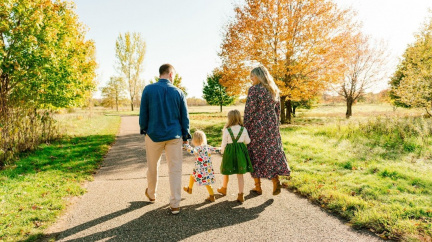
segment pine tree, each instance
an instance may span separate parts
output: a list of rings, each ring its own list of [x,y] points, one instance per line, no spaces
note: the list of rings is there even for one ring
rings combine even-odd
[[[225,87],[220,84],[221,75],[219,72],[215,71],[214,70],[213,74],[209,75],[204,83],[203,92],[203,97],[207,102],[208,104],[212,105],[216,105],[220,106],[220,112],[222,112],[222,108],[223,106],[227,106],[231,104],[235,101],[235,97],[228,94]]]

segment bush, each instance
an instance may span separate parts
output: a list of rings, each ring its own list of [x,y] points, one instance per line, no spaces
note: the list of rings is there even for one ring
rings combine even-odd
[[[355,143],[364,143],[372,148],[381,147],[387,150],[395,151],[396,150],[407,153],[416,152],[416,151],[420,152],[428,148],[432,140],[432,120],[421,117],[407,117],[403,118],[397,117],[379,117],[375,118],[372,118],[366,121],[350,122],[346,125],[341,123],[335,124],[335,125],[324,130],[320,130],[316,131],[315,135],[323,135],[334,138],[342,139],[347,139]]]
[[[7,115],[3,115],[0,121],[0,168],[5,165],[20,152],[35,149],[40,143],[47,142],[56,138],[59,136],[58,128],[54,119],[51,111],[43,110],[37,110],[33,108],[9,108],[7,111]]]
[[[188,106],[204,106],[208,105],[206,101],[204,99],[192,97],[193,98],[187,98],[187,102]]]

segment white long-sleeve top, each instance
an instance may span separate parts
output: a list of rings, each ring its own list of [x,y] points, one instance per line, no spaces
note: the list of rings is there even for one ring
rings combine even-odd
[[[224,127],[222,137],[221,154],[225,153],[224,152],[224,150],[227,144],[233,143],[232,139],[226,127],[225,129]],[[246,144],[246,145],[250,143],[250,138],[246,129],[245,127],[240,137],[237,142]],[[236,138],[241,128],[241,126],[239,125],[235,125],[230,127],[232,131],[234,136],[234,138]]]

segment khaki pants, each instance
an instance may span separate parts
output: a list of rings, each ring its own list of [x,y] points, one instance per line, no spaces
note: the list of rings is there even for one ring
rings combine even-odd
[[[148,193],[151,198],[156,198],[156,193],[158,181],[158,170],[162,153],[164,149],[165,151],[168,166],[170,189],[171,190],[170,203],[171,207],[175,208],[179,207],[181,199],[181,187],[182,165],[182,139],[176,139],[160,142],[153,142],[147,134],[145,137],[145,143],[147,163],[148,168],[147,175],[148,189]]]

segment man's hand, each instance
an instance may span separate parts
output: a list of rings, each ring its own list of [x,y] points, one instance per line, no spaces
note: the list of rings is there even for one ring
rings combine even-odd
[[[183,141],[183,144],[189,144],[189,141],[185,140],[187,141]]]

